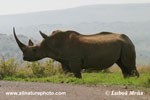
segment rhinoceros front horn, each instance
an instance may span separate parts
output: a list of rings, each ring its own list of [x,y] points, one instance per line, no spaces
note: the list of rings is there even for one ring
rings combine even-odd
[[[27,46],[25,45],[21,42],[19,40],[16,35],[15,28],[13,28],[13,31],[15,39],[20,49],[23,51],[23,49]]]

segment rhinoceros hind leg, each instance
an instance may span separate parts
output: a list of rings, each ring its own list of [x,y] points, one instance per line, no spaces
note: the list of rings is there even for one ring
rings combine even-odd
[[[128,66],[124,64],[119,60],[117,63],[118,65],[121,69],[124,76],[124,78],[129,78],[127,77],[135,76],[139,77],[139,75],[138,71],[137,71],[135,66]]]
[[[129,77],[129,73],[127,68],[123,65],[121,61],[118,61],[117,64],[121,69],[122,73],[123,73],[124,77],[125,78]]]
[[[120,67],[121,68],[124,75],[124,77],[135,76],[139,77],[139,74],[136,68],[136,54],[134,45],[130,42],[131,43],[125,43],[122,48],[121,55],[118,61],[117,62],[117,63]]]

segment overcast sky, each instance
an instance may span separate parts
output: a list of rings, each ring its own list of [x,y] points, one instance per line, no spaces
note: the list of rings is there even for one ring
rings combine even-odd
[[[34,12],[41,11],[50,10],[63,9],[76,7],[85,5],[102,4],[117,4],[134,3],[150,3],[150,0],[0,0],[0,15],[4,15],[20,13]]]

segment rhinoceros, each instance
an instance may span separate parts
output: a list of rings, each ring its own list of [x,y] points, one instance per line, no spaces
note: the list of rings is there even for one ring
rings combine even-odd
[[[36,44],[35,44],[30,40],[29,39],[28,45],[23,44],[17,37],[15,32],[15,28],[13,28],[13,31],[15,39],[19,47],[23,53],[23,59],[26,61],[36,61],[41,59],[47,57],[51,58],[61,63],[62,65],[62,69],[65,71],[73,72],[75,77],[80,78],[82,78],[81,74],[81,70],[84,69],[94,69],[99,70],[106,69],[110,67],[115,63],[121,68],[124,78],[132,76],[136,76],[139,77],[139,74],[136,68],[136,54],[134,45],[127,35],[122,34],[107,32],[102,32],[90,35],[84,35],[72,30],[64,31],[59,30],[53,31],[51,35],[47,36],[44,32],[39,31],[43,39],[40,43]]]

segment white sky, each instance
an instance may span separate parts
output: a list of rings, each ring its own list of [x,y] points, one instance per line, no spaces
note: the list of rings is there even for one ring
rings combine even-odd
[[[150,0],[0,0],[0,15],[4,15],[20,13],[34,12],[39,11],[51,10],[62,9],[76,7],[85,5],[102,4],[116,4],[133,3],[150,3]]]

